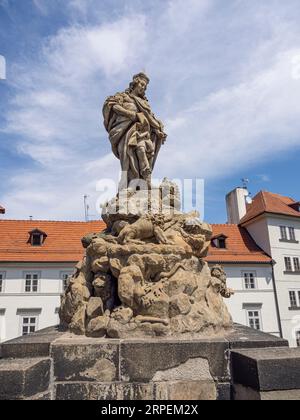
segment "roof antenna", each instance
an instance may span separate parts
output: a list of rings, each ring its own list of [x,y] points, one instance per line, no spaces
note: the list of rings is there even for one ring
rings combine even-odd
[[[244,189],[248,190],[248,185],[250,181],[248,181],[250,180],[246,178],[242,178],[243,186]]]
[[[85,217],[85,221],[88,222],[89,220],[89,211],[90,207],[89,206],[88,201],[87,201],[89,196],[88,195],[84,195],[84,205]]]
[[[243,184],[243,188],[244,188],[246,192],[245,193],[245,198],[246,204],[251,205],[253,202],[253,198],[252,200],[251,194],[248,189],[249,179],[245,178],[242,179]]]

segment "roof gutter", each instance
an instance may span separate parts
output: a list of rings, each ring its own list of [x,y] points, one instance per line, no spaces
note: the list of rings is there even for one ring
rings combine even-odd
[[[292,215],[284,213],[278,213],[272,212],[264,211],[254,216],[249,219],[244,221],[242,220],[241,220],[238,226],[244,227],[245,226],[251,222],[264,215],[265,214],[272,216],[283,216],[288,218],[292,218],[299,219],[300,217],[300,212],[298,217],[298,215]]]
[[[268,265],[272,262],[268,261],[231,261],[217,260],[219,259],[213,260],[206,260],[205,258],[205,261],[209,264],[216,264],[216,263],[224,265],[230,265],[251,264]]]

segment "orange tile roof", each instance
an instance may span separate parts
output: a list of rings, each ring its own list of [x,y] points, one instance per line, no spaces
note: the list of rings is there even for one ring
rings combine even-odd
[[[262,214],[266,213],[270,213],[289,216],[294,217],[300,217],[300,212],[299,212],[290,206],[297,203],[294,199],[265,191],[260,191],[254,198],[252,204],[248,205],[247,209],[247,213],[241,220],[240,224],[242,225],[251,220]]]
[[[3,208],[0,204],[0,214],[5,214],[5,208]]]
[[[89,233],[98,232],[102,231],[106,226],[103,221],[87,222],[71,222],[31,221],[26,221],[0,220],[0,262],[77,262],[82,258],[83,250],[81,243],[81,238]],[[41,247],[34,247],[28,242],[29,238],[29,232],[36,229],[41,230],[47,234],[45,241]]]
[[[226,249],[221,249],[217,248],[212,245],[210,248],[208,256],[206,259],[207,262],[234,263],[269,263],[272,261],[271,257],[262,251],[254,241],[246,229],[237,225],[223,224],[212,224],[214,238],[223,235],[227,237],[226,242]]]
[[[80,260],[83,255],[83,250],[81,242],[81,238],[87,234],[104,230],[106,226],[104,222],[100,221],[88,222],[79,222],[23,221],[0,220],[0,262],[70,262],[74,263]],[[226,237],[227,249],[218,249],[211,246],[209,254],[207,258],[207,262],[236,263],[248,262],[259,263],[269,263],[272,259],[264,253],[255,243],[245,229],[236,225],[212,225],[214,237],[224,234]],[[28,242],[29,238],[29,232],[36,229],[45,232],[47,236],[44,243],[41,247],[34,247]]]

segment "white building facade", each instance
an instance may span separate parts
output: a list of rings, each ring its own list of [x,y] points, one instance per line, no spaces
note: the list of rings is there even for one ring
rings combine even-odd
[[[60,296],[64,291],[67,280],[73,271],[74,264],[66,263],[53,264],[19,263],[2,263],[0,266],[0,342],[12,339],[59,323],[58,311],[60,306]]]
[[[69,276],[74,272],[74,267],[83,256],[83,250],[81,242],[81,238],[89,233],[104,230],[104,222],[91,222],[87,223],[71,222],[23,221],[0,220],[0,343],[5,341],[40,330],[59,323],[59,310],[61,297],[68,283]]]
[[[300,207],[298,202],[290,198],[267,192],[260,192],[254,198],[252,204],[247,206],[246,212],[240,221],[240,225],[246,229],[258,245],[271,257],[274,262],[274,270],[273,274],[275,285],[274,289],[278,304],[278,309],[280,317],[281,328],[283,337],[289,341],[291,347],[300,346],[300,211]],[[239,189],[230,194],[239,194]],[[232,215],[238,212],[232,211]]]
[[[218,264],[223,266],[227,275],[227,286],[236,292],[231,298],[225,300],[231,314],[234,322],[281,337],[281,329],[278,306],[274,289],[273,262],[270,256],[263,251],[254,241],[246,229],[235,224],[224,224],[222,225],[212,225],[213,229],[213,234],[212,245],[207,260],[210,266]]]
[[[258,243],[264,244],[265,248],[269,251],[276,264],[274,266],[274,276],[276,284],[283,335],[289,342],[292,347],[300,346],[300,241],[300,220],[286,216],[272,215],[267,213],[256,220],[249,223],[246,227]]]
[[[271,265],[246,265],[244,266],[223,264],[227,275],[227,286],[235,291],[235,295],[226,301],[227,305],[235,323],[238,323],[280,337],[280,328],[273,285],[272,270]]]

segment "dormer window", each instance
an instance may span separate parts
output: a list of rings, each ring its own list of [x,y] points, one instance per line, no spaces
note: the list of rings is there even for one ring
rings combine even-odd
[[[290,207],[294,210],[298,212],[300,212],[300,202],[296,202],[289,205],[289,207]]]
[[[46,233],[43,232],[39,230],[35,230],[28,233],[30,234],[29,242],[32,246],[39,247],[37,246],[42,246],[47,236]]]
[[[213,238],[212,241],[212,245],[217,248],[221,249],[225,249],[227,248],[226,239],[227,241],[227,236],[223,235],[219,235],[219,236]]]

